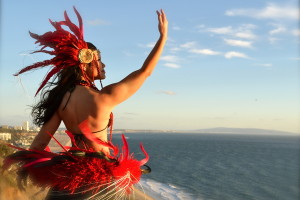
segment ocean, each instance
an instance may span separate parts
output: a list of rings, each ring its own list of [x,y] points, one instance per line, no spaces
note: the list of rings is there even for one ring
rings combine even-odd
[[[149,195],[158,200],[300,200],[300,176],[299,172],[300,162],[300,136],[251,135],[233,134],[211,134],[177,133],[126,133],[131,152],[139,159],[143,159],[143,154],[139,148],[141,141],[150,156],[150,161],[146,164],[151,167],[152,172],[143,176],[140,187]],[[121,144],[121,134],[115,134],[112,141],[117,144]]]

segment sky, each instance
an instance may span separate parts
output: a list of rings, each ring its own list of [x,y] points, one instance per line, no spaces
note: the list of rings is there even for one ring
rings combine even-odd
[[[133,71],[140,68],[159,36],[155,11],[161,8],[165,10],[169,23],[169,36],[162,56],[154,72],[135,95],[114,109],[115,121],[115,128],[134,129],[188,130],[219,127],[268,129],[300,133],[300,107],[299,38],[300,34],[299,23],[299,8],[297,0],[276,0],[272,1],[258,0],[232,0],[228,1],[218,0],[203,1],[195,0],[154,0],[150,1],[130,0],[125,1],[79,0],[67,1],[55,0],[49,1],[31,0],[25,1],[1,0],[1,29],[0,90],[0,125],[21,125],[23,121],[31,121],[30,108],[38,99],[34,95],[49,67],[24,74],[17,77],[13,76],[18,70],[35,62],[50,58],[41,54],[29,54],[38,47],[28,33],[29,29],[33,33],[42,34],[53,29],[48,20],[59,21],[63,20],[63,11],[67,11],[72,21],[77,24],[77,20],[72,8],[75,5],[84,20],[85,40],[92,42],[101,50],[102,59],[106,66],[106,78],[102,83],[106,85],[119,81]]]

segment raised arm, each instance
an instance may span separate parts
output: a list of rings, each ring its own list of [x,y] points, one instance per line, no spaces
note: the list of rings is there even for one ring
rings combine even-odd
[[[114,106],[124,101],[136,92],[142,85],[146,79],[150,76],[156,65],[161,55],[167,39],[168,29],[168,22],[165,14],[163,10],[159,10],[161,11],[157,11],[158,21],[158,28],[160,36],[154,47],[144,62],[141,68],[133,72],[119,82],[108,86],[102,89],[102,94],[107,94],[108,99],[108,103],[112,106]]]

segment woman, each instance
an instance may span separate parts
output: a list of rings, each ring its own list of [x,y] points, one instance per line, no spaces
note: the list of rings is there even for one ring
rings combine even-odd
[[[74,9],[78,17],[80,28],[76,27],[69,19],[65,12],[65,21],[59,22],[50,22],[56,28],[55,32],[47,33],[42,36],[30,33],[33,38],[43,46],[39,52],[48,53],[55,56],[54,59],[34,64],[20,71],[17,75],[31,69],[52,64],[53,68],[47,75],[37,93],[42,89],[41,101],[34,107],[32,113],[35,124],[42,127],[29,148],[34,152],[42,152],[47,146],[56,131],[62,122],[64,123],[72,140],[74,149],[86,150],[86,152],[102,152],[102,156],[110,162],[116,161],[112,155],[110,149],[116,150],[107,135],[107,128],[112,125],[112,111],[114,107],[127,99],[137,91],[151,74],[155,67],[161,55],[167,39],[168,27],[168,22],[165,14],[163,10],[157,11],[158,21],[158,27],[160,35],[156,44],[148,56],[141,68],[133,72],[119,82],[107,86],[99,90],[95,87],[94,80],[100,80],[105,79],[105,65],[101,60],[101,54],[92,43],[84,43],[83,36],[83,30],[81,17],[75,8]],[[59,199],[59,197],[66,199],[66,193],[62,193],[61,189],[52,189],[48,195],[48,199]],[[80,199],[90,197],[96,194],[94,190],[92,194],[84,193],[75,187],[72,199]],[[24,167],[28,167],[44,162],[42,157],[28,164]],[[61,27],[66,24],[74,34],[70,36],[70,34]],[[57,82],[52,83],[48,82],[51,76],[56,75]],[[44,50],[45,46],[55,49],[52,52]],[[47,82],[48,91],[44,87]],[[74,155],[67,155],[73,159]],[[67,38],[62,39],[62,35]],[[102,193],[106,191],[101,189]],[[53,42],[57,42],[54,46]]]

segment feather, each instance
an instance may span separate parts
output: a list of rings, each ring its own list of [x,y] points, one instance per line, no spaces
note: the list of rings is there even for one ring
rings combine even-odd
[[[69,28],[77,37],[78,39],[82,38],[80,36],[80,31],[78,27],[73,23],[71,21],[68,16],[66,11],[65,10],[64,15],[66,24],[65,25],[69,27]]]
[[[67,134],[70,138],[73,145],[77,148],[79,147],[77,145],[75,139],[73,135],[70,131],[66,130],[65,133],[67,133]]]
[[[149,160],[149,156],[145,149],[144,148],[142,144],[140,144],[140,148],[144,154],[145,156],[145,158],[140,161],[139,160],[139,165],[142,166],[146,164]]]
[[[44,150],[44,151],[51,152],[51,150],[49,146],[46,146]]]
[[[116,148],[115,146],[108,142],[105,142],[96,137],[91,131],[88,125],[88,120],[85,120],[79,124],[79,127],[81,131],[85,136],[85,137],[91,141],[104,146],[109,148],[113,150],[117,149]]]
[[[38,63],[33,64],[22,69],[18,72],[15,74],[13,75],[16,76],[17,76],[23,73],[31,70],[34,69],[41,67],[43,67],[51,64],[53,60],[51,58],[50,60],[46,60],[41,62],[36,62]]]
[[[52,159],[50,158],[41,158],[36,160],[32,162],[30,162],[28,163],[23,166],[24,168],[28,167],[32,165],[35,165],[37,163],[44,162]]]
[[[62,30],[61,25],[60,23],[54,22],[50,19],[49,20],[49,21],[53,27],[57,30]]]
[[[113,129],[114,117],[112,111],[110,114],[109,124],[110,134],[110,141],[112,141],[112,135]]]
[[[53,51],[39,50],[35,51],[33,51],[32,54],[35,53],[46,53],[50,55],[55,55],[55,52]]]
[[[54,68],[47,74],[46,78],[45,78],[40,86],[37,91],[35,95],[35,97],[38,93],[44,86],[53,75],[57,73],[60,69],[61,68],[56,67]]]
[[[73,8],[76,14],[78,19],[80,32],[80,36],[79,39],[83,40],[84,31],[83,28],[83,24],[81,15],[79,13],[75,7],[74,5]]]
[[[123,133],[122,135],[122,139],[123,145],[122,150],[123,150],[122,154],[123,156],[123,160],[128,160],[129,154],[129,148],[128,143]]]

